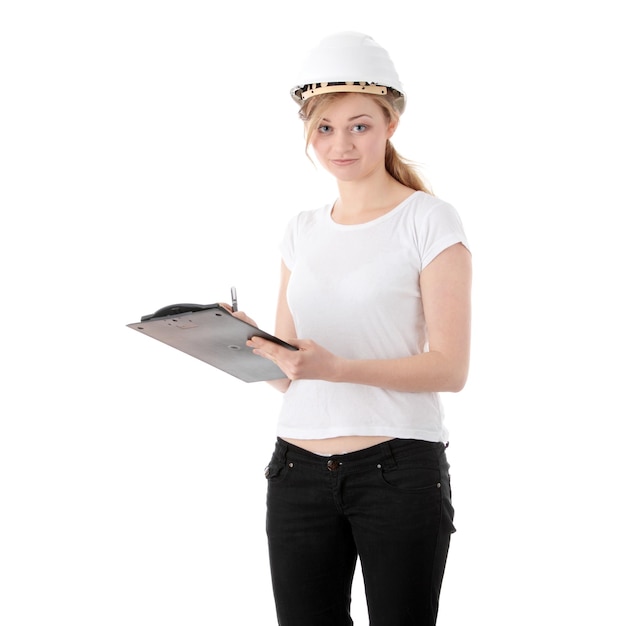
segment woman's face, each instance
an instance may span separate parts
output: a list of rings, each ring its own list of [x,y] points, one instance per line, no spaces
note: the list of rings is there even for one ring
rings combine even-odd
[[[323,113],[323,117],[311,137],[311,145],[320,164],[341,182],[364,180],[384,166],[386,142],[393,134],[398,122],[390,122],[382,109],[372,97],[362,94],[347,94],[332,103]]]

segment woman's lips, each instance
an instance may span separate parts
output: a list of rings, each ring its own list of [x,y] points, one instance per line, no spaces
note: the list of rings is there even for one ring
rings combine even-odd
[[[335,165],[339,166],[343,166],[350,165],[356,162],[356,159],[344,159],[336,160],[338,159],[334,159],[330,161]]]

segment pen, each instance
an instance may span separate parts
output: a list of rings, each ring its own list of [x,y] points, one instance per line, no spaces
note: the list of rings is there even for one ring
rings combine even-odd
[[[232,310],[234,312],[238,311],[237,293],[236,288],[233,286],[231,289]]]

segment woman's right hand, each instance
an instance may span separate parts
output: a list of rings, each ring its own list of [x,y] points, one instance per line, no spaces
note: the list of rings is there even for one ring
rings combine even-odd
[[[243,311],[238,311],[234,312],[231,312],[232,315],[245,322],[257,328],[258,328],[258,324],[252,319],[246,315]]]
[[[251,318],[246,315],[244,311],[237,311],[233,312],[232,307],[230,304],[220,302],[219,305],[230,312],[233,316],[257,328],[258,328],[258,324]]]

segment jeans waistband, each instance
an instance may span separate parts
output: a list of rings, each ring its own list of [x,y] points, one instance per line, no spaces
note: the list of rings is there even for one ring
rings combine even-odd
[[[384,462],[386,466],[393,466],[399,458],[420,456],[439,457],[448,445],[440,442],[432,442],[421,440],[396,438],[364,449],[352,452],[327,456],[318,455],[285,441],[279,437],[276,444],[276,454],[283,460],[290,460],[302,462],[326,469],[332,466],[340,466],[347,470],[353,468],[378,462]]]

